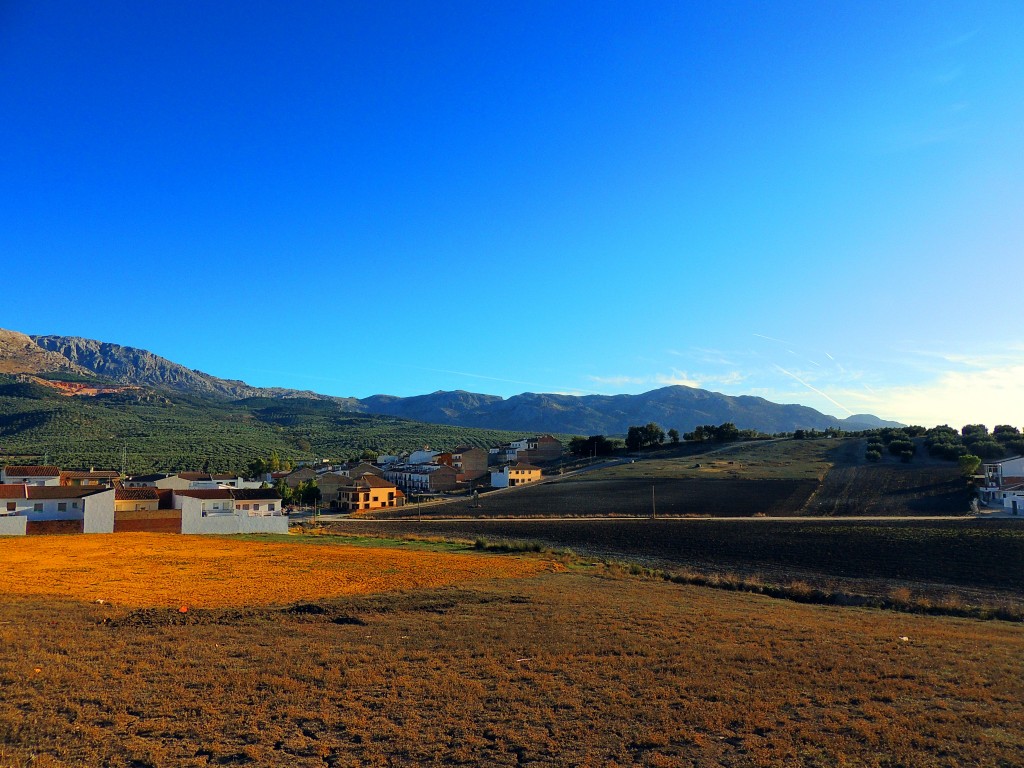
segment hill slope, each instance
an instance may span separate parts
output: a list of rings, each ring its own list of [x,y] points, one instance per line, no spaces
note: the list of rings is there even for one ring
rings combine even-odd
[[[31,337],[18,332],[0,329],[0,373],[9,374],[24,373],[31,374],[64,373],[80,375],[87,375],[91,372],[62,355],[39,346]]]
[[[123,446],[127,448],[127,470],[134,472],[192,469],[242,472],[250,460],[277,452],[282,459],[346,458],[366,449],[391,452],[427,445],[450,450],[464,443],[484,447],[517,438],[521,434],[415,422],[395,417],[350,413],[331,400],[254,398],[236,401],[141,389],[93,397],[67,397],[53,389],[0,374],[0,463],[21,463],[43,458],[67,468],[121,467]]]

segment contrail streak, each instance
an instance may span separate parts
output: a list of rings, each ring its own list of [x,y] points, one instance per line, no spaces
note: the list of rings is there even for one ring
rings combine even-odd
[[[792,378],[811,391],[823,397],[851,415],[854,415],[854,412],[831,397],[824,392],[814,387],[803,380],[799,377],[787,370],[776,364],[775,367],[782,372]]]

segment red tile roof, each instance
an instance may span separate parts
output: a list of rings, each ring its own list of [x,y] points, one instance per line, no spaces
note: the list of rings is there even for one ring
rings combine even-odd
[[[529,470],[542,471],[539,467],[526,463],[520,462],[516,464],[511,466],[510,469],[521,470]]]
[[[31,486],[26,486],[27,498],[39,500],[46,499],[77,499],[108,491],[109,489],[99,487],[79,486],[72,487],[64,486]]]
[[[9,465],[4,467],[4,473],[8,476],[59,477],[61,471],[56,465]]]
[[[0,484],[0,498],[5,499],[23,499],[27,497],[25,492],[26,486],[23,484]]]
[[[176,490],[175,495],[201,499],[232,499],[231,492],[229,489],[194,489],[190,490]]]
[[[383,479],[376,475],[368,472],[352,480],[351,486],[371,488],[397,488],[395,484]]]
[[[59,473],[62,480],[67,479],[115,479],[120,478],[120,472],[112,470],[94,470],[92,471],[62,471]]]
[[[124,500],[158,500],[159,496],[156,489],[151,487],[141,487],[137,488],[121,488],[115,490],[115,500],[121,501]]]
[[[270,488],[266,489],[232,489],[231,492],[234,499],[239,500],[279,500],[282,498],[280,493],[274,489]]]

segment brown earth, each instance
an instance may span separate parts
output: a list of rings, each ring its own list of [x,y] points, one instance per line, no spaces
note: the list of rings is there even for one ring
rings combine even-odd
[[[689,766],[737,768],[864,766],[870,768],[1020,765],[1024,747],[1024,709],[1018,685],[1024,677],[1024,629],[1008,624],[815,606],[630,577],[597,567],[521,580],[492,580],[451,588],[340,598],[281,609],[138,610],[49,599],[8,601],[0,606],[0,765],[7,766],[276,766]],[[292,558],[303,562],[302,547],[293,547]]]
[[[254,541],[228,537],[129,533],[84,535],[73,537],[11,537],[0,539],[0,593],[8,598],[48,596],[139,607],[282,605],[318,598],[450,585],[476,579],[523,577],[557,567],[554,563],[532,559],[356,547],[333,544],[301,546],[282,541]]]

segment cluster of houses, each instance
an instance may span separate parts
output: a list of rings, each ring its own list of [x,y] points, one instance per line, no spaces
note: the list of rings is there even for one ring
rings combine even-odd
[[[151,531],[189,533],[288,533],[288,521],[281,494],[273,487],[280,479],[294,489],[304,482],[316,481],[322,505],[343,511],[355,512],[404,506],[409,494],[424,495],[487,486],[504,489],[540,481],[542,470],[532,462],[556,461],[562,454],[562,443],[548,434],[509,443],[489,450],[466,445],[448,453],[423,449],[399,456],[379,456],[375,463],[311,466],[249,480],[235,475],[194,472],[142,475],[125,478],[113,470],[65,471],[53,465],[9,465],[0,470],[0,535],[24,535],[28,533]]]
[[[479,487],[506,488],[541,481],[542,471],[534,462],[543,463],[560,459],[563,451],[562,443],[550,435],[540,435],[508,443],[488,450],[471,446],[462,446],[450,452],[433,451],[428,448],[401,455],[380,455],[374,463],[343,464],[301,468],[285,475],[284,480],[291,488],[314,479],[319,489],[321,503],[328,507],[350,512],[403,506],[410,494],[429,495],[463,489],[472,490]],[[269,479],[276,481],[276,475]]]
[[[980,476],[976,478],[979,500],[981,504],[987,507],[1001,508],[1006,512],[1013,515],[1024,515],[1024,457],[1020,456],[1000,460],[984,462]]]
[[[111,533],[121,531],[154,531],[205,534],[214,533],[288,533],[288,521],[282,508],[280,493],[260,482],[195,473],[144,476],[123,480],[116,471],[62,471],[56,466],[29,465],[9,465],[0,470],[0,535],[24,535],[28,533]]]

